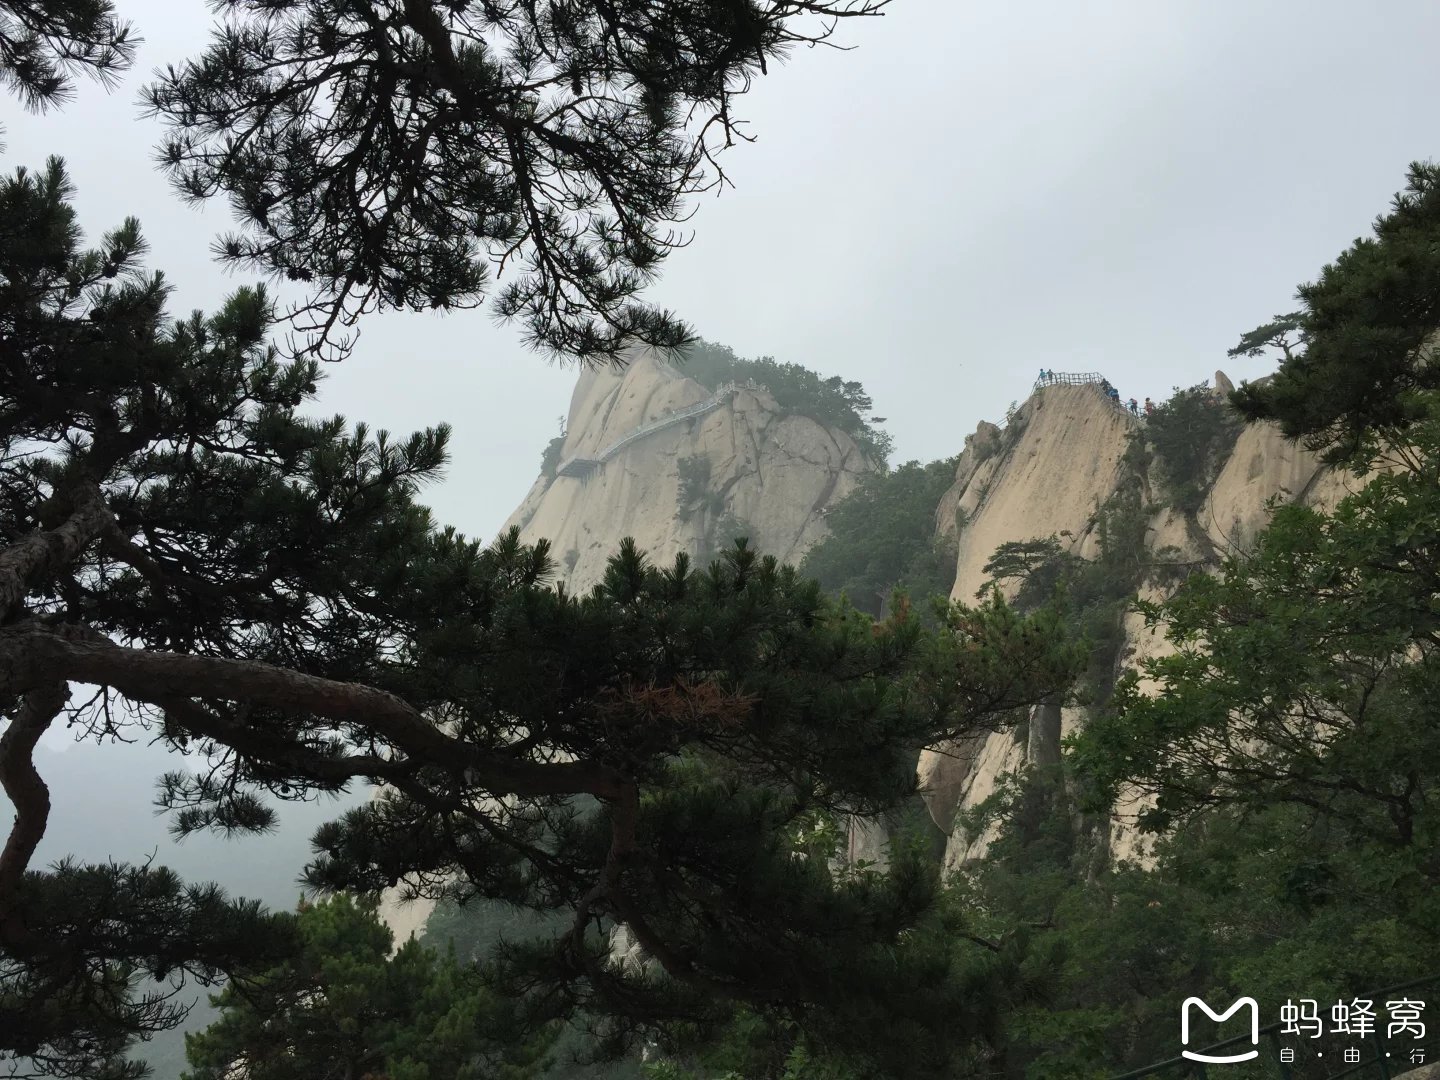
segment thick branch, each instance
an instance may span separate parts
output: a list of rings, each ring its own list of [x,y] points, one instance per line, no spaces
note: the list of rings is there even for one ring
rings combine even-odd
[[[103,533],[113,523],[113,517],[98,487],[87,483],[79,488],[69,517],[54,530],[35,532],[0,551],[0,623],[10,620],[21,607],[32,585],[49,572],[72,563],[90,542]]]
[[[31,626],[0,632],[0,685],[24,690],[59,678],[110,686],[134,700],[164,706],[186,698],[247,702],[367,727],[411,759],[463,772],[467,782],[493,793],[534,797],[585,793],[607,799],[621,798],[625,781],[614,769],[592,762],[539,763],[505,758],[445,734],[417,710],[393,694],[360,684],[319,678],[261,662],[203,657],[121,647],[94,635]],[[224,742],[223,730],[205,733]]]
[[[254,760],[279,765],[290,775],[318,782],[344,782],[357,777],[392,782],[415,771],[416,763],[404,759],[394,760],[371,754],[329,755],[304,747],[280,735],[265,732],[200,705],[189,699],[174,699],[157,703],[166,711],[168,717],[196,736],[214,741]]]
[[[23,929],[12,924],[17,917],[13,907],[16,890],[44,833],[50,808],[49,790],[33,764],[33,752],[39,738],[65,705],[68,689],[63,680],[31,689],[0,739],[0,786],[15,807],[14,823],[0,857],[0,940],[12,939]]]

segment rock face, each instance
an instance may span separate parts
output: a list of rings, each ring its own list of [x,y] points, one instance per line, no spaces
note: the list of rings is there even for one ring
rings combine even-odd
[[[1116,489],[1128,433],[1140,424],[1135,418],[1106,402],[1096,387],[1055,385],[1036,393],[1013,414],[1004,433],[985,423],[969,441],[958,465],[956,481],[943,503],[953,502],[957,511],[951,515],[958,528],[958,565],[953,597],[970,603],[986,580],[982,567],[1002,542],[1070,533],[1072,548],[1081,554],[1089,520],[1099,503]]]
[[[731,538],[720,532],[739,523],[758,549],[794,563],[826,533],[825,515],[872,467],[848,435],[784,410],[759,386],[731,386],[713,392],[650,353],[640,353],[623,370],[586,371],[576,382],[562,451],[505,525],[519,527],[523,541],[550,540],[560,579],[572,590],[586,590],[600,580],[607,558],[628,535],[658,563],[683,551],[702,557]],[[953,484],[936,510],[937,533],[954,536],[958,557],[953,599],[971,604],[988,581],[983,567],[1000,544],[1056,536],[1071,553],[1090,560],[1100,554],[1095,512],[1138,467],[1125,454],[1143,421],[1107,400],[1098,386],[1053,384],[1036,391],[1001,427],[984,422],[966,439]],[[1267,520],[1270,499],[1331,506],[1357,483],[1322,467],[1316,456],[1287,441],[1271,426],[1245,427],[1193,517],[1166,506],[1143,469],[1139,479],[1149,516],[1144,544],[1156,557],[1213,567],[1225,551],[1250,545]],[[994,734],[924,752],[918,769],[932,818],[948,837],[944,859],[952,867],[984,855],[993,835],[968,835],[960,816],[992,795],[1003,776],[1027,765],[1059,761],[1062,739],[1085,722],[1085,710],[1051,705],[1035,709],[1021,732]],[[1106,850],[1111,858],[1144,858],[1147,853],[1133,824],[1138,802],[1123,799],[1109,822]],[[1167,642],[1133,614],[1126,616],[1115,665],[1134,665],[1165,650]],[[885,862],[888,838],[882,824],[855,820],[844,859]],[[382,910],[401,939],[424,924],[427,906],[387,904]],[[703,482],[694,482],[694,463],[704,459]],[[680,473],[688,459],[692,481],[687,489]],[[1217,391],[1230,385],[1222,372],[1215,373]]]
[[[559,579],[572,592],[587,590],[600,580],[607,561],[624,537],[633,537],[654,563],[669,563],[680,551],[702,558],[734,538],[720,533],[734,526],[761,552],[793,563],[826,534],[824,512],[847,495],[872,467],[850,436],[804,416],[785,413],[764,388],[738,384],[713,393],[649,351],[636,353],[623,370],[587,370],[580,375],[572,395],[564,443],[554,473],[541,475],[501,531],[518,526],[525,542],[549,539]],[[433,906],[426,900],[400,904],[394,888],[385,895],[380,911],[399,943],[422,931]],[[689,493],[688,514],[681,506],[681,461],[705,459],[708,479]]]
[[[736,522],[760,551],[794,563],[825,534],[824,512],[845,496],[871,467],[850,436],[803,416],[784,413],[767,391],[755,386],[737,386],[714,393],[647,351],[636,356],[623,371],[587,371],[580,376],[573,394],[558,476],[542,475],[504,527],[520,526],[523,541],[549,540],[568,587],[584,591],[598,581],[622,537],[631,537],[657,562],[669,562],[680,551],[702,556],[715,544],[727,547],[732,537],[717,534]],[[680,467],[683,459],[705,459],[709,478],[682,514]],[[671,423],[669,419],[712,402],[714,406]]]
[[[1129,435],[1143,423],[1107,400],[1097,385],[1048,385],[1036,391],[1001,429],[985,423],[968,439],[957,466],[956,481],[937,510],[937,531],[956,533],[958,560],[953,599],[971,604],[988,579],[982,568],[1000,544],[1056,536],[1074,554],[1091,559],[1099,553],[1094,513],[1122,482]],[[1285,440],[1273,426],[1253,425],[1244,429],[1193,520],[1163,506],[1151,514],[1145,542],[1149,551],[1192,564],[1215,565],[1223,551],[1249,546],[1266,522],[1269,499],[1295,500],[1314,505],[1334,505],[1355,483],[1322,467],[1316,456]],[[1028,764],[1059,760],[1060,740],[1084,722],[1084,710],[1046,706],[1033,710],[1023,739],[1006,731],[923,753],[918,772],[935,822],[949,835],[945,861],[950,868],[983,855],[992,835],[969,835],[957,818],[992,795],[1001,777]],[[1134,614],[1127,616],[1116,664],[1133,665],[1166,649],[1166,642]],[[1109,826],[1108,851],[1116,858],[1143,858],[1145,853],[1133,824],[1135,804],[1122,801]],[[1160,502],[1147,477],[1141,476],[1146,504]],[[1230,381],[1217,372],[1216,386],[1223,389]]]

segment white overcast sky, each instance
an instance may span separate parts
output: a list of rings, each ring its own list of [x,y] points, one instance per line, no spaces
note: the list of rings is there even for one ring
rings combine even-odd
[[[803,50],[757,85],[742,110],[759,142],[735,149],[727,166],[739,188],[698,207],[693,245],[673,257],[651,299],[675,309],[710,340],[864,381],[896,439],[899,460],[956,454],[973,426],[1026,395],[1037,368],[1104,371],[1126,396],[1162,396],[1224,367],[1237,379],[1265,373],[1259,361],[1226,362],[1224,353],[1243,331],[1291,305],[1292,293],[1384,211],[1409,162],[1437,154],[1440,7],[1429,0],[1269,0],[965,3],[958,0],[895,0],[885,18],[845,24],[842,35],[855,51]],[[369,318],[353,359],[330,369],[320,405],[398,432],[444,420],[455,425],[454,459],[444,484],[428,493],[441,521],[490,537],[534,480],[541,450],[567,407],[574,370],[548,364],[483,312]],[[230,224],[223,204],[196,211],[180,204],[151,163],[159,125],[138,119],[137,90],[157,66],[190,56],[204,44],[212,14],[200,0],[117,0],[145,39],[136,69],[113,94],[87,82],[65,110],[36,117],[1,99],[6,168],[64,155],[78,186],[82,223],[95,232],[136,214],[152,243],[152,261],[177,283],[176,311],[211,305],[235,284],[208,259],[211,236]]]

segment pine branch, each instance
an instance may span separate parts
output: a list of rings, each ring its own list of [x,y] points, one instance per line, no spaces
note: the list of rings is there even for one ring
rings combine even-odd
[[[49,790],[33,763],[33,752],[40,737],[65,705],[68,689],[63,682],[56,681],[35,688],[28,693],[0,739],[0,785],[15,808],[14,823],[0,857],[0,940],[15,940],[24,933],[23,927],[17,926],[14,902],[17,888],[30,860],[44,835],[50,808]]]
[[[113,524],[113,518],[98,487],[92,484],[78,485],[70,514],[62,524],[48,531],[38,531],[0,551],[0,622],[12,619],[22,606],[31,587],[44,576],[73,563],[84,549]]]
[[[407,757],[444,767],[474,787],[496,795],[543,796],[585,794],[612,800],[623,796],[624,782],[616,771],[596,762],[534,763],[487,751],[445,734],[416,709],[393,694],[364,685],[316,677],[262,662],[177,654],[119,646],[94,633],[87,634],[68,627],[53,629],[31,625],[0,630],[0,687],[28,688],[57,678],[112,686],[134,700],[163,706],[187,699],[240,701],[360,725],[370,729]],[[362,776],[375,764],[368,758],[357,758],[351,775]],[[223,742],[224,729],[216,726],[214,737]]]

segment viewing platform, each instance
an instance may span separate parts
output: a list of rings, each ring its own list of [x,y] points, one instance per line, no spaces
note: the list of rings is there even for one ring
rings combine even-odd
[[[1146,417],[1142,409],[1133,411],[1122,401],[1108,396],[1103,389],[1106,385],[1111,385],[1106,377],[1097,372],[1072,373],[1048,371],[1037,379],[1032,388],[1032,392],[1041,390],[1048,386],[1063,385],[1077,386],[1082,385],[1094,385],[1101,390],[1102,397],[1114,408],[1132,419],[1144,421]]]

